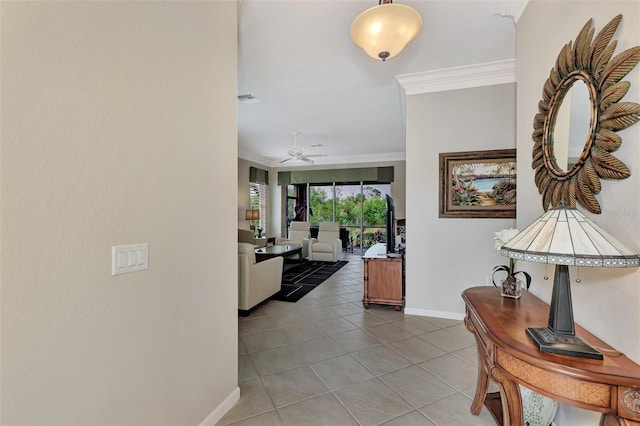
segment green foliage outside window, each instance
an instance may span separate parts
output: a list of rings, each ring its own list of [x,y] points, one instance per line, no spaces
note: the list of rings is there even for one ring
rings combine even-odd
[[[358,189],[355,194],[344,195],[345,190],[352,185],[346,186],[336,185],[335,190],[335,220],[333,215],[334,205],[333,186],[311,186],[310,191],[310,207],[311,211],[310,224],[315,226],[324,221],[335,221],[349,229],[350,243],[355,247],[368,247],[384,239],[384,230],[386,222],[386,203],[385,194],[377,188],[370,186],[364,186],[361,193],[357,184]],[[361,218],[363,222],[363,229],[361,229]]]

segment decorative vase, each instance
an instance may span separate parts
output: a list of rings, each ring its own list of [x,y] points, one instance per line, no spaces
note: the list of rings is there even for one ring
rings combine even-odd
[[[549,426],[552,422],[556,414],[558,407],[558,402],[537,393],[523,386],[519,385],[522,400],[524,424],[528,426]]]
[[[501,295],[505,297],[518,298],[521,296],[521,292],[523,285],[528,291],[531,281],[531,277],[526,271],[520,271],[514,272],[516,260],[514,259],[510,259],[510,265],[499,265],[493,268],[492,280],[493,286],[501,288]],[[500,272],[507,273],[504,279],[498,281],[500,285],[496,284],[496,273]],[[525,283],[517,277],[519,276],[524,277]]]
[[[507,275],[507,277],[502,280],[501,287],[501,295],[505,297],[515,298],[519,298],[521,295],[522,282],[518,279],[511,275]]]

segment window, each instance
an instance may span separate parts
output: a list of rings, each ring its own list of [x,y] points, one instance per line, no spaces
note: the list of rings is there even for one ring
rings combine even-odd
[[[263,183],[250,182],[250,208],[253,210],[259,210],[259,216],[258,227],[264,233],[266,232],[267,216],[267,185]]]
[[[374,244],[385,240],[386,212],[386,202],[385,195],[390,193],[391,185],[382,183],[370,184],[360,182],[356,184],[340,184],[310,185],[310,223],[312,227],[324,221],[335,221],[339,223],[341,228],[347,231],[345,246],[349,251],[353,249],[363,252]]]

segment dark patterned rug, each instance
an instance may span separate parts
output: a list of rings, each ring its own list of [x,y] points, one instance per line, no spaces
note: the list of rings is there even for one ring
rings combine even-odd
[[[271,297],[271,299],[289,302],[296,302],[348,263],[347,261],[330,262],[310,261],[307,261],[288,269],[283,272],[282,285],[280,291]]]

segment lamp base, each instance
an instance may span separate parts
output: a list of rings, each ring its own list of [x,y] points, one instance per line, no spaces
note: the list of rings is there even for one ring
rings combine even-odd
[[[556,335],[548,326],[543,328],[527,328],[526,332],[529,337],[537,347],[540,352],[544,352],[586,358],[601,360],[603,359],[603,355],[587,343],[581,338],[577,336]]]

